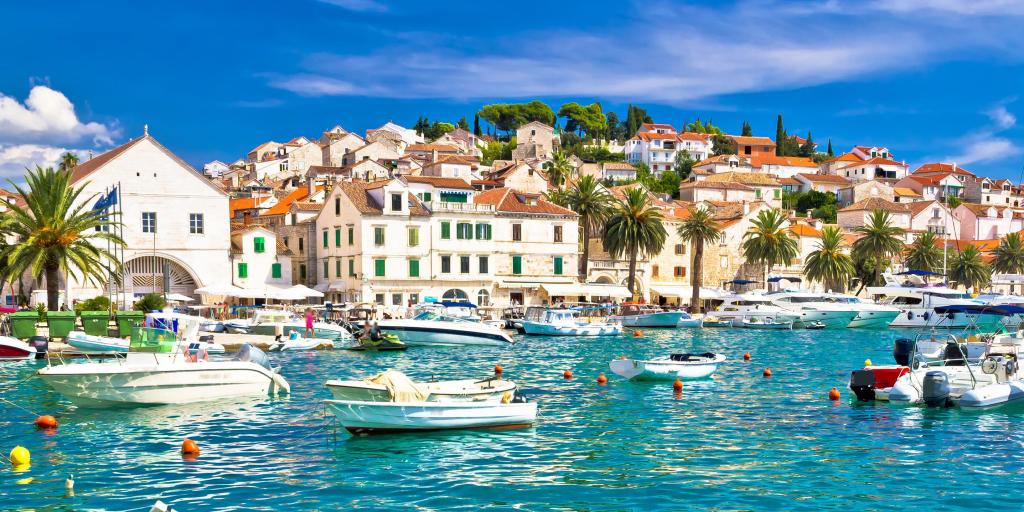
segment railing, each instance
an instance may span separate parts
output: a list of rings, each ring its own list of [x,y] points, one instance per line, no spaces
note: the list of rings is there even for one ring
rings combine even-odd
[[[430,207],[431,211],[467,212],[488,213],[493,213],[495,209],[494,205],[486,204],[464,203],[434,201],[430,201]]]

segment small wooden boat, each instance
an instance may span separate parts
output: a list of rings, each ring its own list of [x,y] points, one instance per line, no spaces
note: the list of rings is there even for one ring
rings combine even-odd
[[[704,316],[701,320],[701,327],[707,328],[711,328],[732,327],[733,323],[731,319],[722,319],[718,317],[712,316]]]
[[[496,378],[480,380],[455,380],[449,381],[415,382],[402,373],[394,370],[389,370],[373,377],[358,381],[350,380],[330,380],[325,383],[325,387],[331,391],[333,399],[339,400],[392,402],[399,401],[447,402],[492,402],[511,401],[518,386],[514,382]]]
[[[341,425],[353,434],[373,434],[419,432],[456,429],[505,429],[530,427],[537,419],[537,402],[527,402],[521,397],[507,403],[499,402],[387,402],[368,401],[325,400],[326,408],[335,415]]]
[[[752,317],[750,318],[744,317],[741,322],[742,328],[755,329],[780,330],[791,330],[793,327],[793,320],[777,320],[772,317]]]
[[[649,360],[617,359],[610,362],[610,368],[613,373],[632,380],[690,380],[707,378],[711,377],[721,363],[726,359],[724,355],[707,352],[702,354],[671,354],[668,358]]]

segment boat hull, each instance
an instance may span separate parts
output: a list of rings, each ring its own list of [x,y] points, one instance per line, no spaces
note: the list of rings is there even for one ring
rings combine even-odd
[[[514,393],[516,389],[516,384],[508,381],[491,381],[492,387],[484,388],[476,381],[455,381],[418,383],[418,387],[427,393],[426,402],[498,402],[511,399],[510,393]],[[325,384],[335,400],[381,402],[390,402],[392,397],[385,386],[361,381],[348,381],[332,380]]]
[[[500,404],[486,403],[462,403],[420,402],[408,403],[325,400],[327,407],[337,418],[341,425],[353,434],[372,434],[418,432],[459,429],[502,428],[523,428],[531,426],[536,420],[537,404],[532,402]]]
[[[689,362],[666,360],[642,360],[620,359],[611,361],[609,365],[612,372],[627,379],[639,381],[672,381],[676,379],[685,380],[694,380],[710,378],[725,359],[724,356],[719,355],[712,362]]]
[[[958,403],[959,407],[974,408],[988,407],[1024,399],[1024,382],[1018,380],[1014,380],[1004,383],[999,383],[983,386],[964,393],[959,399]]]
[[[792,313],[798,317],[800,322],[807,324],[817,322],[824,324],[826,328],[836,329],[837,328],[846,328],[857,315],[856,311],[835,311],[813,310],[805,310]]]
[[[970,315],[963,313],[937,314],[931,309],[918,308],[906,310],[897,315],[889,325],[895,328],[935,328],[962,329],[973,326],[983,330],[993,330],[1001,324],[1001,317],[992,315]]]
[[[335,342],[344,340],[348,340],[353,337],[349,332],[339,325],[316,322],[314,324],[314,333],[312,337],[317,338],[327,339]],[[249,334],[275,336],[277,328],[274,324],[257,324],[245,328],[245,333]],[[296,322],[283,324],[283,333],[284,337],[289,337],[292,332],[296,332],[300,336],[305,336],[306,332],[304,324]],[[229,330],[239,331],[241,328],[234,328],[227,326]]]
[[[900,311],[859,311],[847,327],[852,328],[885,328],[899,315]]]
[[[528,321],[524,321],[523,326],[525,334],[529,335],[544,336],[608,336],[621,334],[622,327],[614,324],[588,324],[566,325],[556,325],[538,322]]]
[[[648,313],[633,315],[625,315],[613,316],[608,319],[619,322],[624,327],[668,328],[676,328],[687,313],[679,311],[664,311],[662,312]]]
[[[36,357],[36,350],[30,345],[15,338],[7,337],[0,337],[0,361],[28,360]]]
[[[510,336],[496,328],[492,328],[483,324],[474,324],[473,327],[484,327],[479,329],[459,325],[453,322],[436,322],[417,320],[386,320],[378,323],[378,327],[383,332],[393,334],[407,346],[506,346],[513,342]]]

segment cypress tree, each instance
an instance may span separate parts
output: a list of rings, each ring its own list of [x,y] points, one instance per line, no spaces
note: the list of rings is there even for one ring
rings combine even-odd
[[[827,153],[829,157],[834,157],[834,154],[831,139],[829,138],[828,140]]]
[[[482,133],[479,120],[479,115],[477,114],[478,115],[474,115],[474,121],[473,134],[478,137],[482,136]]]
[[[741,136],[752,136],[752,128],[749,122],[745,120],[743,123],[742,127]]]
[[[783,122],[782,115],[778,113],[777,120],[777,124],[775,140],[777,148],[776,149],[776,153],[778,156],[782,156],[784,151],[784,147],[786,142],[787,137],[783,126]]]

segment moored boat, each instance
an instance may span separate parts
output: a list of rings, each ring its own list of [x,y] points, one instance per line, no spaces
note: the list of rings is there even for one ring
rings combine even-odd
[[[618,314],[608,317],[610,321],[620,322],[623,327],[673,328],[678,327],[681,320],[690,316],[682,310],[667,311],[657,306],[649,304],[641,304],[627,303],[621,305]]]
[[[124,353],[128,352],[129,342],[128,338],[122,338],[93,335],[89,335],[82,331],[70,331],[64,342],[82,352],[89,353]]]
[[[4,336],[0,336],[0,361],[13,360],[27,360],[36,357],[37,351],[32,345],[12,337]]]
[[[689,380],[710,378],[721,363],[725,361],[725,355],[709,353],[699,354],[671,354],[668,358],[648,360],[618,359],[610,361],[609,365],[612,372],[625,378],[633,380]]]
[[[395,319],[383,320],[377,323],[380,331],[394,335],[407,346],[507,346],[515,341],[499,327],[464,318],[452,317],[430,311],[423,311],[412,319]]]
[[[396,402],[325,400],[326,408],[335,415],[341,425],[352,434],[371,434],[419,432],[458,429],[508,429],[529,427],[536,421],[537,403],[518,398],[508,403],[496,402]]]
[[[745,318],[741,319],[741,327],[749,329],[782,330],[789,330],[793,328],[794,322],[790,320],[777,319],[773,317],[754,317],[750,318]]]
[[[339,400],[392,402],[397,401],[445,402],[491,402],[510,401],[517,388],[514,382],[496,378],[477,380],[468,379],[462,380],[415,382],[402,373],[394,370],[388,370],[372,377],[361,380],[329,380],[324,385],[332,394],[333,399]]]
[[[299,336],[298,332],[293,331],[288,338],[276,341],[269,346],[269,351],[303,351],[314,350],[321,347],[328,348],[333,348],[334,344],[331,340],[318,338],[304,338]]]
[[[604,336],[621,334],[622,326],[616,323],[586,323],[578,320],[579,311],[574,309],[551,309],[539,307],[530,307],[522,321],[525,334],[547,336]]]

